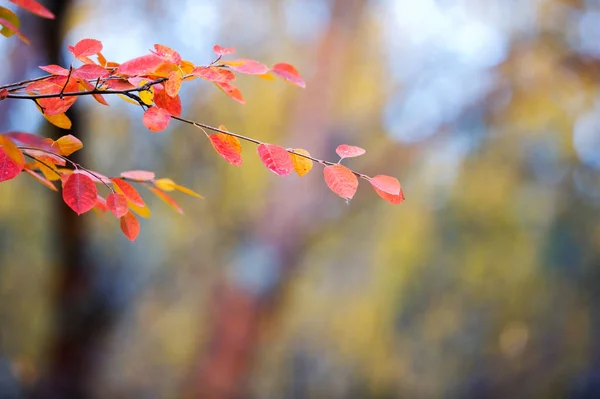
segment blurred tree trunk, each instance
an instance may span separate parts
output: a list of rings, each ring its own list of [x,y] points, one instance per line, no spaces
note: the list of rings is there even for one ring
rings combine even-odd
[[[317,228],[318,213],[323,211],[321,202],[313,200],[319,188],[315,181],[304,180],[302,186],[290,180],[282,180],[271,192],[269,209],[245,235],[249,239],[243,244],[243,259],[234,260],[235,277],[226,279],[221,286],[216,288],[213,298],[213,312],[209,319],[212,330],[208,349],[200,355],[190,378],[191,382],[185,389],[185,397],[196,397],[220,399],[244,397],[244,387],[258,338],[259,324],[271,315],[275,304],[273,299],[279,294],[286,283],[311,232]],[[356,33],[356,29],[364,10],[365,0],[332,0],[332,14],[328,28],[318,44],[318,55],[319,65],[300,103],[290,125],[290,142],[300,142],[315,153],[323,153],[332,134],[330,113],[338,86],[343,84],[340,79]],[[298,215],[312,215],[309,222]]]
[[[80,398],[89,397],[89,381],[94,368],[97,351],[111,320],[111,312],[107,310],[107,300],[105,295],[100,295],[94,282],[94,271],[85,253],[88,239],[84,221],[65,205],[60,194],[53,196],[52,212],[54,219],[49,228],[54,242],[52,247],[57,249],[55,261],[55,285],[53,335],[49,341],[47,348],[46,364],[37,384],[33,389],[33,398]],[[69,13],[75,2],[71,0],[48,0],[43,3],[56,15],[56,20],[45,20],[35,17],[36,36],[31,42],[43,63],[68,65],[61,55],[64,48],[63,44]],[[85,142],[82,126],[83,117],[78,107],[74,106],[67,113],[72,122],[72,128],[69,132],[47,124],[44,135],[55,139],[66,134],[72,134]],[[77,162],[84,162],[79,152],[70,157]]]

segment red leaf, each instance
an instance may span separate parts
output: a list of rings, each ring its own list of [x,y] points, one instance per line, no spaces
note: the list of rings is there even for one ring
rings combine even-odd
[[[125,197],[135,205],[141,207],[145,206],[144,200],[139,193],[132,185],[121,179],[117,178],[112,178],[111,180],[114,185],[120,190]]]
[[[192,70],[192,75],[202,78],[209,81],[216,82],[227,83],[236,79],[234,73],[229,70],[212,66],[207,67],[201,66],[202,67],[197,67]]]
[[[220,133],[210,135],[209,138],[216,152],[220,154],[226,161],[235,166],[239,166],[242,165],[242,159],[241,155],[237,150],[232,144],[231,142],[227,140],[224,134]]]
[[[43,113],[49,116],[56,115],[66,112],[74,103],[77,99],[77,96],[66,96],[61,99],[59,96],[51,98],[44,98],[38,99],[38,104],[43,108]],[[77,92],[79,88],[76,80],[70,80],[67,82],[66,77],[61,76],[57,76],[57,81],[63,81],[63,84],[57,84],[44,89],[40,90],[40,94],[58,94],[63,90],[63,86],[66,82],[64,89],[64,93]]]
[[[163,63],[162,59],[154,54],[146,54],[148,55],[141,56],[125,62],[120,65],[117,70],[117,73],[121,75],[130,75],[128,76],[143,75],[150,74]]]
[[[164,130],[169,124],[171,119],[171,115],[167,110],[157,107],[151,107],[145,112],[142,120],[144,124],[147,128],[153,132],[158,132]]]
[[[282,147],[270,144],[260,144],[257,149],[260,159],[268,169],[277,174],[283,176],[290,174],[294,169],[294,165],[289,153]]]
[[[213,83],[218,86],[223,92],[235,100],[244,105],[245,101],[240,90],[236,87],[228,83],[216,82]]]
[[[132,241],[135,241],[140,231],[140,226],[139,222],[133,213],[128,211],[125,215],[120,218],[120,226],[122,231],[127,238]]]
[[[226,64],[232,69],[240,73],[248,74],[261,75],[266,73],[270,70],[267,66],[257,61],[248,59],[238,59],[238,60],[223,62]],[[236,64],[242,62],[241,66]]]
[[[390,176],[384,175],[379,175],[370,179],[370,182],[377,193],[380,197],[389,202],[393,204],[399,204],[405,200],[404,195],[401,188],[399,181],[395,178]]]
[[[168,96],[165,90],[155,86],[154,98],[153,99],[157,107],[164,109],[174,116],[180,116],[182,111],[181,101],[179,95],[172,97]]]
[[[39,136],[27,133],[19,132],[9,132],[4,134],[15,141],[17,141],[28,146],[35,147],[39,149],[43,150],[56,151],[52,146],[54,140],[43,138]]]
[[[111,89],[116,90],[126,90],[135,88],[135,86],[130,83],[126,80],[122,79],[109,79],[104,82],[105,85]]]
[[[62,67],[58,65],[52,64],[51,65],[41,66],[39,66],[39,68],[53,75],[66,76],[68,76],[69,72],[69,70]]]
[[[0,101],[3,100],[8,97],[9,92],[8,91],[6,88],[0,90]]]
[[[78,42],[75,45],[71,50],[71,51],[76,58],[80,57],[84,57],[94,55],[102,51],[103,47],[101,42],[95,39],[83,39]]]
[[[365,154],[366,152],[367,151],[362,148],[358,147],[344,144],[341,145],[336,148],[336,152],[342,159],[344,158],[355,157]]]
[[[80,215],[92,209],[95,205],[97,201],[97,189],[95,184],[90,177],[75,170],[67,179],[63,187],[63,199],[67,205],[79,215]]]
[[[22,166],[19,166],[17,162],[8,157],[3,148],[4,147],[0,147],[0,182],[10,180],[16,177],[22,171]]]
[[[305,83],[294,66],[286,63],[279,63],[275,64],[271,70],[273,72],[285,80],[291,83],[300,87],[305,88]]]
[[[166,46],[161,45],[159,44],[155,44],[154,47],[156,50],[156,52],[152,52],[159,57],[164,60],[178,65],[181,61],[181,57],[179,53]]]
[[[13,3],[41,17],[51,19],[55,18],[53,13],[43,6],[34,0],[9,0]]]
[[[128,206],[128,202],[127,198],[123,194],[117,193],[110,193],[106,199],[106,204],[109,210],[118,218],[122,217],[129,211]]]
[[[140,182],[149,181],[154,179],[155,177],[155,173],[151,171],[139,170],[132,170],[130,171],[125,171],[120,174],[121,177]]]
[[[235,52],[235,48],[225,48],[218,45],[213,46],[213,50],[216,54],[220,56],[225,55],[232,54]]]
[[[110,73],[103,67],[99,65],[93,64],[86,64],[72,71],[72,76],[76,78],[88,80],[102,78],[107,77]]]
[[[349,200],[353,197],[358,187],[358,179],[350,169],[342,165],[331,165],[324,168],[324,179],[329,188],[335,193],[341,197]]]

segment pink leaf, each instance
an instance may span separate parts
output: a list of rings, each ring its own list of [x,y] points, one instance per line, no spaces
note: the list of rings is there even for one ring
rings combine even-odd
[[[331,165],[324,168],[324,178],[326,183],[331,190],[339,196],[348,200],[352,198],[356,192],[358,187],[358,179],[352,171],[343,165]]]
[[[278,175],[283,176],[290,174],[294,169],[294,165],[289,153],[282,147],[270,144],[260,144],[257,149],[260,159],[267,168]]]
[[[344,144],[341,145],[336,148],[336,152],[342,159],[344,158],[355,157],[365,154],[366,152],[367,151],[362,148],[358,147]]]

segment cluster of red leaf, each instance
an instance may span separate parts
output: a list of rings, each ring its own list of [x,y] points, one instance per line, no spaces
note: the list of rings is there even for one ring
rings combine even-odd
[[[81,141],[71,135],[64,136],[55,141],[26,133],[12,132],[0,135],[0,182],[15,178],[20,172],[25,172],[53,191],[58,191],[55,182],[61,181],[63,201],[79,215],[92,210],[100,214],[109,211],[120,220],[122,232],[130,239],[134,241],[139,232],[139,223],[133,212],[142,217],[150,217],[150,211],[139,193],[130,182],[135,182],[145,186],[162,200],[178,212],[183,214],[183,210],[167,192],[176,190],[200,198],[201,196],[188,188],[178,185],[173,180],[166,178],[156,179],[153,172],[140,170],[122,172],[119,177],[110,178],[70,161],[67,157],[84,146]],[[106,197],[100,195],[97,186],[104,186],[109,193]],[[25,156],[29,158],[31,162],[25,162]]]
[[[171,48],[158,44],[147,54],[122,63],[109,62],[102,54],[102,43],[94,39],[84,39],[69,48],[75,59],[81,62],[81,66],[65,68],[57,65],[40,66],[49,75],[23,83],[0,87],[0,101],[7,98],[34,100],[40,111],[48,121],[61,128],[70,129],[71,123],[65,112],[82,96],[90,95],[99,103],[107,105],[104,95],[116,95],[144,109],[143,123],[152,133],[164,130],[173,119],[194,125],[205,133],[217,153],[234,166],[242,165],[242,139],[258,145],[258,156],[267,168],[278,175],[285,176],[294,171],[301,177],[311,171],[314,161],[324,166],[324,180],[334,193],[347,200],[352,199],[358,187],[358,177],[369,181],[378,195],[390,203],[400,204],[404,199],[399,181],[393,177],[382,175],[372,177],[356,172],[341,164],[342,159],[363,155],[366,151],[358,146],[340,145],[336,151],[341,160],[335,163],[314,158],[305,149],[288,149],[230,132],[223,126],[216,128],[181,118],[182,107],[179,93],[182,83],[197,78],[211,82],[234,100],[243,103],[244,99],[239,89],[233,85],[237,73],[255,75],[268,79],[277,76],[297,86],[304,87],[305,83],[292,65],[279,63],[270,68],[258,61],[247,59],[223,60],[224,56],[234,54],[234,49],[214,46],[215,60],[207,66],[196,66]],[[94,210],[101,213],[110,210],[121,222],[121,228],[128,238],[134,240],[139,231],[139,224],[132,211],[145,218],[150,214],[141,196],[127,180],[142,184],[177,211],[182,213],[181,207],[165,192],[176,190],[195,196],[199,195],[169,179],[156,179],[152,172],[141,171],[123,172],[119,178],[109,178],[81,166],[69,160],[68,155],[82,147],[82,142],[70,135],[54,141],[23,133],[8,133],[0,136],[0,182],[15,178],[22,170],[56,192],[54,181],[61,180],[64,202],[79,214]],[[36,1],[13,1],[33,11]],[[103,185],[110,191],[106,198],[99,195],[96,185]],[[26,164],[25,156],[32,160]]]

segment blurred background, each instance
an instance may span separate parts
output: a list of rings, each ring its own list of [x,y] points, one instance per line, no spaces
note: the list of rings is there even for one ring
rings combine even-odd
[[[318,166],[308,176],[280,178],[263,167],[252,145],[244,145],[244,166],[235,169],[216,154],[200,130],[173,122],[167,131],[154,135],[142,126],[140,109],[110,97],[111,108],[82,98],[71,112],[73,131],[85,143],[77,161],[109,176],[130,169],[151,169],[205,195],[203,200],[174,195],[186,212],[183,217],[144,192],[153,213],[134,244],[121,235],[116,220],[89,214],[78,217],[63,204],[60,196],[25,176],[0,185],[0,398],[486,398],[600,398],[600,0],[42,0],[58,16],[54,22],[23,14],[22,32],[33,42],[27,47],[14,38],[0,40],[0,82],[7,83],[42,75],[37,65],[71,62],[65,46],[88,36],[103,41],[105,57],[118,63],[145,53],[156,43],[170,46],[198,65],[211,62],[213,44],[237,48],[236,56],[295,64],[308,84],[305,91],[285,83],[240,76],[237,82],[248,102],[240,106],[206,82],[193,81],[183,87],[184,116],[282,146],[307,148],[316,157],[335,160],[335,147],[343,142],[367,148],[366,156],[348,160],[348,165],[369,175],[386,174],[400,178],[407,200],[397,207],[382,201],[364,181],[349,205],[327,189]],[[50,128],[29,102],[3,101],[0,105],[0,131],[18,130],[56,137],[67,133]]]

